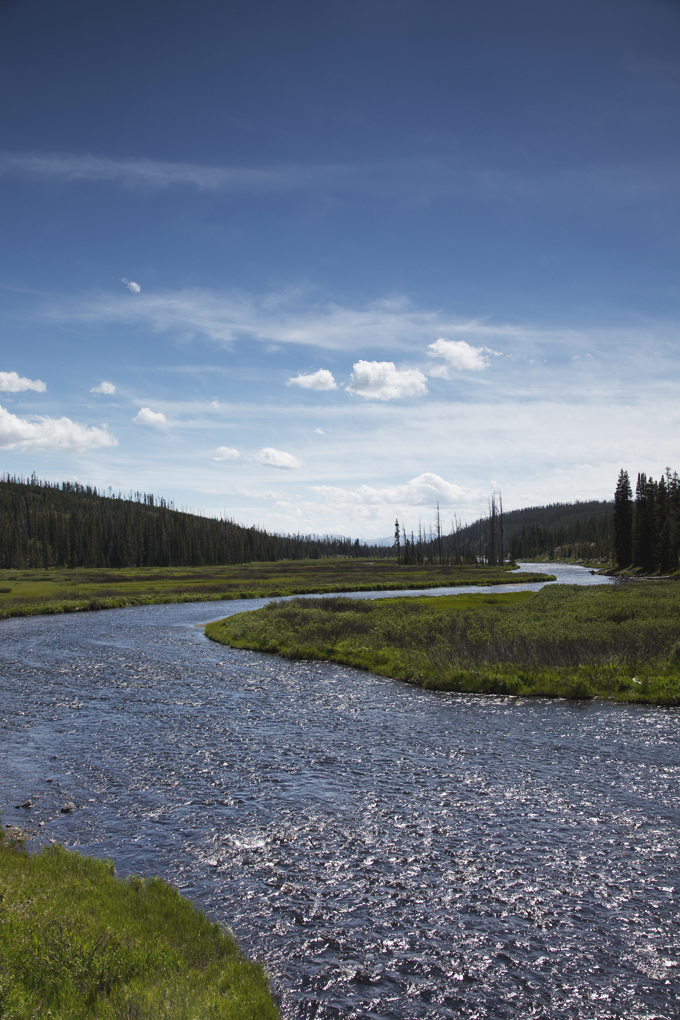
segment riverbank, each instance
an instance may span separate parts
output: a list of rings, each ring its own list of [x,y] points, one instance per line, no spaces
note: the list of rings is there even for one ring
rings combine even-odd
[[[325,560],[283,561],[214,567],[134,569],[117,570],[99,569],[0,571],[0,619],[15,617],[94,611],[132,606],[281,597],[295,595],[371,591],[413,590],[455,586],[489,586],[549,580],[553,575],[510,573],[510,566],[489,567],[482,564],[466,566],[404,566],[393,560],[375,561],[335,558]]]
[[[140,1018],[181,1020],[274,1020],[279,1014],[269,992],[264,969],[242,957],[233,938],[208,920],[173,888],[159,879],[115,879],[112,864],[70,853],[58,845],[28,855],[20,841],[0,832],[0,1015],[17,1020],[45,1020],[49,1017],[67,1017],[73,1020]]]
[[[537,593],[479,594],[377,600],[335,599],[303,599],[271,604],[255,612],[239,614],[206,626],[205,636],[233,647],[277,654],[286,658],[329,660],[437,690],[469,693],[580,698],[604,697],[622,701],[668,705],[680,705],[680,587],[672,582],[659,582],[652,585],[582,587],[551,584]]]

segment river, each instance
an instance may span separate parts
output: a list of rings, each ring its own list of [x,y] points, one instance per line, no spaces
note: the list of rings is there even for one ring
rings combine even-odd
[[[209,643],[195,624],[260,605],[253,601],[159,606],[3,621],[0,625],[0,765],[3,824],[18,823],[85,853],[113,858],[119,874],[160,874],[234,931],[245,953],[264,961],[286,1018],[627,1018],[678,1018],[679,789],[678,711],[651,707],[442,694],[328,663],[295,663]],[[602,582],[581,568],[544,565],[566,581]],[[77,804],[71,815],[59,811],[67,800]],[[32,809],[16,808],[29,797]]]

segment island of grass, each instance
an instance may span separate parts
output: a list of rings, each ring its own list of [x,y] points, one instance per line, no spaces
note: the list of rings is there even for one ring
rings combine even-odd
[[[551,580],[553,575],[512,573],[509,565],[493,567],[481,564],[451,566],[430,564],[424,566],[400,565],[393,559],[371,561],[357,558],[330,557],[325,559],[286,560],[217,566],[107,569],[99,568],[0,570],[0,618],[45,614],[56,614],[155,604],[278,597],[298,594],[366,591],[411,590],[456,586],[485,586]]]
[[[290,659],[329,660],[441,691],[487,694],[579,698],[605,697],[618,700],[667,705],[680,705],[680,585],[674,582],[651,582],[632,585],[580,586],[550,585],[536,593],[478,594],[392,598],[371,600],[342,598],[302,599],[271,603],[260,610],[238,614],[205,627],[207,637],[236,648],[277,654]]]
[[[272,1020],[279,1016],[262,967],[243,958],[233,938],[160,879],[116,879],[111,863],[87,858],[55,846],[35,854],[26,853],[20,841],[0,835],[0,1016],[17,1020],[133,1020]]]

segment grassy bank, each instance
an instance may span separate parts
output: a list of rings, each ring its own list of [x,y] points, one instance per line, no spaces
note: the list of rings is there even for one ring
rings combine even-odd
[[[224,567],[136,569],[115,570],[99,569],[0,571],[0,619],[9,617],[86,611],[154,604],[276,597],[295,594],[428,588],[455,585],[483,585],[527,582],[527,575],[519,578],[504,567],[471,566],[455,567],[434,566],[420,567],[400,566],[394,560],[374,561],[334,558],[334,559],[242,564]],[[548,575],[536,573],[536,579],[545,579]]]
[[[114,878],[112,864],[87,858],[55,846],[32,856],[0,832],[0,1016],[9,1020],[82,1020],[119,1020],[274,1020],[278,1015],[262,967],[243,959],[234,940],[160,879],[124,881]]]
[[[410,597],[384,600],[312,599],[273,603],[256,612],[239,614],[207,626],[207,637],[237,647],[278,654],[288,658],[330,660],[438,690],[464,692],[576,698],[607,697],[619,700],[671,705],[680,704],[680,585],[672,581],[649,584],[583,587],[559,585],[546,587],[537,593],[471,594],[439,597]]]

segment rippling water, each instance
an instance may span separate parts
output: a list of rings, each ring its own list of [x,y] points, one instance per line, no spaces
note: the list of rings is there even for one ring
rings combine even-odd
[[[234,931],[246,952],[265,961],[286,1018],[547,1017],[678,1018],[678,985],[678,711],[643,707],[457,696],[421,690],[333,664],[292,663],[209,643],[194,624],[256,606],[257,602],[151,607],[6,621],[0,625],[0,763],[4,823],[44,824],[45,836],[115,860],[119,873],[161,873]],[[67,799],[78,806],[70,816],[58,810]],[[28,797],[32,810],[14,808]]]

